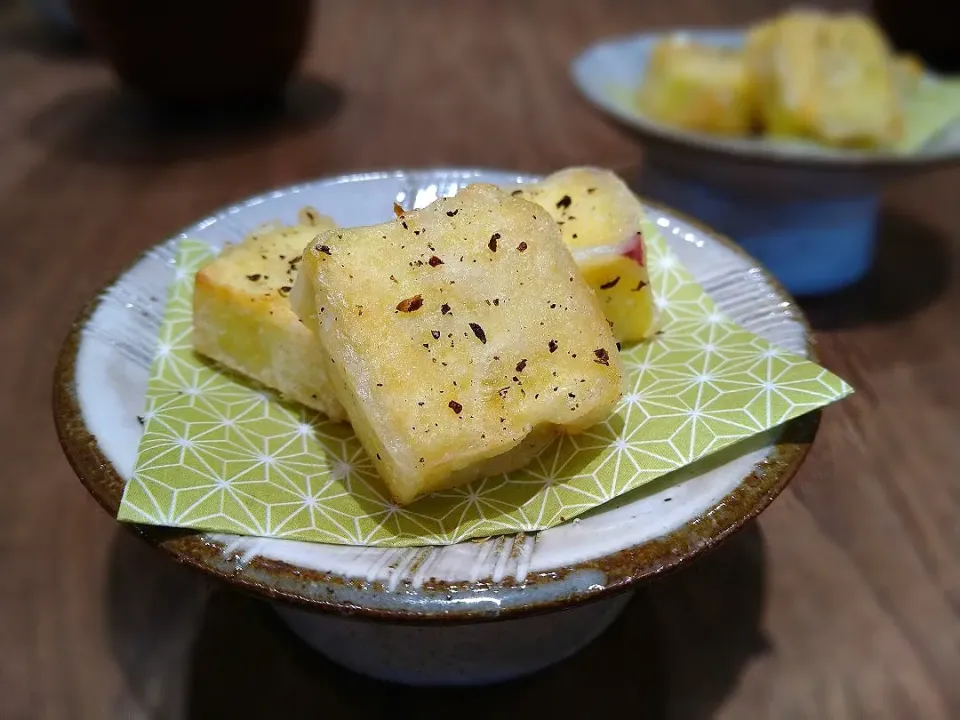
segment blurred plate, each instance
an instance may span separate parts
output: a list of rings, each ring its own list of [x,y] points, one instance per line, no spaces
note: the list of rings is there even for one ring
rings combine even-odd
[[[657,141],[707,154],[722,154],[752,161],[815,164],[825,169],[831,167],[839,169],[916,168],[960,159],[960,88],[955,81],[943,80],[929,74],[908,109],[908,142],[919,146],[915,151],[837,149],[802,141],[771,140],[762,138],[731,138],[693,132],[659,123],[647,118],[636,109],[633,98],[641,83],[651,50],[660,41],[672,35],[682,34],[699,43],[720,47],[741,47],[745,38],[745,30],[712,30],[678,29],[669,32],[645,33],[604,40],[589,47],[572,62],[570,71],[577,88],[591,103],[639,133],[642,141]],[[957,118],[943,126],[944,113]]]

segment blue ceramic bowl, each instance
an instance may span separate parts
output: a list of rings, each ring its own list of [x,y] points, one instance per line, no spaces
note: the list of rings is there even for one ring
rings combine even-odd
[[[642,116],[632,105],[632,95],[640,84],[651,49],[667,34],[655,33],[611,39],[592,45],[574,60],[570,69],[575,84],[588,100],[637,134],[644,149],[643,170],[638,182],[642,193],[699,219],[740,243],[748,252],[764,264],[792,294],[800,296],[829,293],[857,282],[869,271],[873,254],[880,193],[887,182],[960,160],[960,121],[952,123],[915,153],[844,150],[758,138],[730,138],[701,134],[662,125]],[[743,43],[743,30],[676,30],[700,43],[735,48]]]

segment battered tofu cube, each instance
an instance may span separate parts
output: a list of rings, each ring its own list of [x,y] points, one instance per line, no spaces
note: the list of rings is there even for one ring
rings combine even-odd
[[[584,278],[594,291],[617,340],[625,344],[640,341],[653,335],[657,329],[657,315],[647,267],[644,241],[641,228],[645,218],[643,207],[633,192],[616,174],[608,170],[588,167],[575,167],[559,171],[534,184],[519,186],[511,191],[514,195],[536,202],[548,211],[561,228],[564,241],[577,263]]]
[[[300,264],[303,250],[320,231],[335,226],[331,219],[314,216],[311,225],[265,229],[246,238],[241,243],[226,247],[220,255],[197,273],[193,301],[193,345],[197,352],[238,373],[277,391],[283,396],[324,413],[334,420],[345,420],[346,414],[330,387],[317,339],[301,322],[290,306],[289,296]]]
[[[682,37],[672,37],[659,42],[651,52],[637,97],[637,107],[645,115],[660,122],[693,131],[737,136],[749,134],[755,125],[755,101],[753,91],[741,53],[735,50],[707,46],[692,42]]]
[[[903,134],[903,120],[900,102],[901,85],[895,64],[880,30],[866,17],[850,14],[831,16],[815,11],[797,10],[758,26],[748,36],[746,52],[748,70],[757,87],[761,120],[767,132],[773,136],[808,138],[828,145],[848,147],[876,147],[896,143]]]
[[[622,372],[616,342],[591,289],[584,283],[554,221],[541,206],[479,183],[417,211],[400,212],[395,220],[376,226],[323,232],[308,249],[291,300],[296,312],[317,333],[334,387],[357,433],[395,501],[403,505],[422,495],[522,466],[558,434],[582,431],[607,417],[622,392]]]

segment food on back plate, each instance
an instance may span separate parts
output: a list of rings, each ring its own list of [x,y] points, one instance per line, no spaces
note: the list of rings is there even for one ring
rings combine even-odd
[[[756,27],[749,33],[746,48],[747,67],[757,87],[761,121],[767,133],[773,136],[805,138],[836,146],[873,147],[894,144],[903,134],[903,121],[899,85],[894,63],[882,32],[867,18],[853,13],[832,16],[816,11],[798,9]]]
[[[612,171],[590,167],[575,167],[559,171],[534,184],[520,186],[511,190],[514,194],[537,203],[546,209],[560,226],[564,241],[577,263],[584,278],[594,291],[617,339],[623,343],[632,343],[649,337],[657,330],[656,313],[645,256],[645,245],[641,230],[645,217],[642,205],[626,184]]]
[[[308,248],[290,301],[299,315],[317,334],[331,380],[356,432],[396,502],[406,504],[418,496],[523,466],[557,434],[579,432],[608,417],[621,393],[622,375],[616,341],[590,287],[583,281],[555,222],[541,206],[480,183],[414,212],[397,211],[396,219],[378,226],[325,231]]]
[[[668,38],[658,43],[652,50],[637,98],[637,107],[652,119],[688,130],[729,135],[746,135],[753,129],[755,122],[755,101],[752,88],[740,51],[703,45],[678,36]]]
[[[289,297],[301,260],[303,249],[321,230],[336,226],[331,220],[306,207],[299,216],[300,225],[291,227],[268,226],[250,235],[239,244],[227,246],[219,256],[197,273],[193,302],[193,343],[197,352],[294,400],[324,413],[336,420],[346,419],[343,408],[330,389],[316,338],[301,322],[290,306]]]

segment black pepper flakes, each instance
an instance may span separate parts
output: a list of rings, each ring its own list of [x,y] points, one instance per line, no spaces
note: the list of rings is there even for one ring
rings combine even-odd
[[[594,351],[595,358],[594,362],[605,366],[609,366],[609,354],[607,350],[603,348],[599,348]]]
[[[258,273],[254,273],[246,276],[248,280],[254,282],[258,281],[261,277],[262,276]]]
[[[445,263],[438,257],[434,255],[429,258],[428,264],[432,267],[436,267]]]
[[[293,287],[286,285],[279,288],[278,293],[283,297],[287,297],[291,291]]]
[[[485,333],[483,329],[479,324],[471,322],[469,325],[474,334],[481,342],[481,343],[486,344],[486,338]]]
[[[636,287],[632,289],[633,293],[641,290],[648,285],[647,284],[646,282],[641,280]]]
[[[444,303],[440,308],[441,314],[445,315],[449,313],[450,313],[451,309],[449,305],[449,304]]]
[[[527,362],[525,358],[518,362],[515,369],[517,373],[519,373],[523,371],[526,366]]]
[[[421,308],[423,304],[422,295],[418,294],[412,297],[402,300],[397,304],[396,309],[401,312],[413,312]]]
[[[523,191],[522,189],[518,189],[511,192],[511,196],[515,197],[520,195],[524,192]]]
[[[604,290],[613,288],[617,285],[620,279],[619,275],[612,280],[607,282],[600,285],[600,288]]]
[[[558,348],[558,344],[556,340],[552,339],[551,339],[548,344],[548,348],[550,353],[554,353]]]
[[[499,306],[500,300],[499,302],[499,298],[495,298],[493,301],[494,306]]]
[[[329,256],[332,255],[330,248],[326,245],[321,245],[317,247],[318,251]]]
[[[528,247],[527,243],[522,241],[518,244],[517,249],[520,252],[524,252]]]
[[[441,334],[440,335],[440,331],[436,330],[432,330],[434,331],[431,331],[431,334],[434,339],[439,339]]]
[[[620,351],[621,351],[621,343],[618,341],[616,344],[617,350]]]
[[[565,209],[569,208],[572,203],[572,198],[568,195],[564,195],[558,202],[557,200],[556,207],[559,209]]]
[[[459,415],[462,411],[462,406],[458,401],[452,400],[448,404],[448,406],[455,414]]]
[[[446,214],[449,217],[453,217],[457,215],[459,211],[458,208],[457,210],[447,211]]]
[[[493,252],[497,252],[497,242],[501,237],[500,233],[494,233],[491,237],[488,243],[488,248]]]

